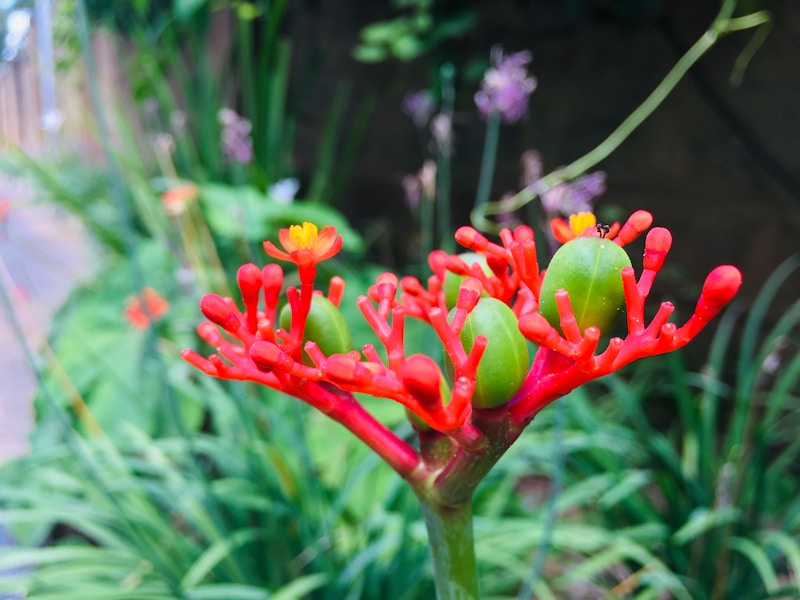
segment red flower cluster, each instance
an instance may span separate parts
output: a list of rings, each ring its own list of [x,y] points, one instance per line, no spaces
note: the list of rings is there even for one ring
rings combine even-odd
[[[606,375],[638,358],[667,352],[687,344],[736,293],[742,278],[735,266],[719,266],[708,276],[693,316],[681,327],[667,321],[674,306],[665,301],[649,324],[644,319],[644,302],[670,248],[672,235],[664,228],[653,228],[646,237],[643,270],[637,281],[633,268],[621,269],[627,319],[627,336],[611,338],[600,351],[601,331],[592,325],[581,331],[572,312],[569,294],[563,289],[556,293],[560,330],[553,326],[538,312],[543,273],[538,266],[533,230],[526,226],[500,232],[500,244],[494,243],[469,226],[456,231],[456,240],[467,249],[484,257],[486,267],[437,250],[428,257],[433,273],[425,285],[411,276],[399,281],[394,274],[384,273],[356,303],[385,349],[385,360],[373,345],[327,356],[315,340],[306,341],[306,325],[315,291],[316,264],[338,253],[343,242],[332,226],[319,233],[314,225],[306,223],[280,231],[283,252],[267,241],[264,249],[273,257],[297,264],[302,287],[285,290],[292,317],[289,331],[280,327],[276,316],[282,295],[283,271],[276,263],[260,269],[251,263],[239,268],[238,279],[244,311],[231,299],[209,294],[199,304],[208,321],[197,328],[200,336],[219,351],[205,359],[192,350],[183,350],[183,358],[208,375],[259,382],[307,402],[352,430],[404,477],[410,478],[427,459],[424,442],[420,453],[377,421],[355,400],[354,391],[397,401],[418,418],[412,419],[422,438],[432,434],[448,440],[454,452],[486,453],[500,435],[506,448],[542,407],[587,381]],[[499,408],[473,409],[476,374],[489,341],[479,334],[467,350],[461,338],[462,328],[483,294],[496,298],[511,308],[523,335],[539,346],[527,376],[517,393]],[[560,240],[587,234],[604,236],[623,247],[651,227],[652,216],[639,210],[624,224],[598,229],[593,217],[580,216],[572,228],[563,222],[552,225]],[[453,382],[449,384],[433,357],[407,354],[404,345],[405,317],[421,319],[432,325],[453,368]],[[445,277],[464,276],[452,312],[445,303]],[[344,280],[333,278],[326,299],[338,307],[344,287]],[[505,431],[498,433],[490,423],[504,423]]]

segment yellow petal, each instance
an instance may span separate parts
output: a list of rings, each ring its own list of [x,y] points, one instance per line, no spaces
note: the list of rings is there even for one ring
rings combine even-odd
[[[575,214],[571,214],[569,217],[569,224],[570,228],[575,235],[582,235],[586,228],[595,227],[597,223],[595,215],[590,212],[582,212]]]

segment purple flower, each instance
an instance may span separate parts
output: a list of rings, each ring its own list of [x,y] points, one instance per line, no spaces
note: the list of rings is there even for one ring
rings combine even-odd
[[[407,206],[413,210],[417,208],[423,200],[427,201],[431,201],[435,200],[436,190],[436,174],[437,170],[436,163],[431,160],[427,160],[422,166],[418,173],[414,175],[406,175],[402,181]]]
[[[429,121],[436,110],[436,102],[431,93],[426,89],[406,94],[402,103],[402,109],[404,113],[410,117],[416,127],[424,127]]]
[[[532,54],[527,51],[518,52],[504,57],[501,49],[492,50],[492,62],[494,66],[486,71],[479,90],[474,97],[476,105],[483,115],[487,117],[493,113],[499,113],[503,121],[510,123],[516,122],[527,114],[529,97],[537,85],[537,80],[528,73],[527,66],[532,61]]]
[[[521,187],[526,188],[531,187],[543,177],[543,165],[540,153],[535,150],[528,150],[522,154],[521,159],[522,174],[521,179]]]
[[[220,148],[226,159],[232,162],[247,164],[253,160],[253,147],[251,135],[252,123],[239,115],[231,109],[225,108],[219,111],[218,118],[223,128],[221,135]]]
[[[593,212],[592,202],[598,196],[605,192],[605,185],[606,175],[602,170],[583,175],[570,182],[561,182],[541,194],[541,201],[545,212],[550,215],[555,214],[568,215],[583,212]]]
[[[452,124],[452,117],[443,113],[439,113],[432,118],[430,122],[430,128],[436,150],[447,157],[452,154],[453,147]]]

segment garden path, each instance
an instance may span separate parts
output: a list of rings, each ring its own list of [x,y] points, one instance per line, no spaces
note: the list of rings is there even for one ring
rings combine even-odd
[[[11,298],[13,309],[10,315],[4,303],[0,303],[0,462],[24,454],[28,448],[28,437],[33,424],[32,396],[36,386],[36,380],[24,347],[17,333],[17,326],[22,331],[29,349],[35,352],[43,348],[53,312],[64,302],[71,288],[91,271],[92,257],[85,233],[77,220],[64,213],[60,208],[38,201],[31,189],[23,183],[0,176],[0,282]]]

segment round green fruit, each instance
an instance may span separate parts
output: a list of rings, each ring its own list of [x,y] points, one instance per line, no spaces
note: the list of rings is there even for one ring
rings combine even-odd
[[[579,237],[564,244],[554,255],[547,269],[541,285],[539,310],[552,326],[560,330],[560,319],[554,295],[560,289],[566,290],[569,294],[574,315],[581,332],[591,325],[597,327],[604,333],[610,328],[621,312],[624,302],[624,294],[621,272],[624,267],[631,267],[631,262],[626,252],[614,242],[601,237]]]
[[[443,290],[445,294],[445,302],[448,309],[455,308],[461,284],[466,276],[447,271],[444,278],[443,286]],[[478,264],[487,276],[493,275],[484,255],[471,252],[458,255],[470,268],[474,264]]]
[[[346,353],[353,349],[352,335],[342,314],[336,306],[322,295],[313,295],[310,309],[307,319],[303,339],[303,344],[309,341],[315,342],[323,353],[327,356]],[[280,312],[279,322],[281,328],[290,331],[292,318],[290,306],[286,304]],[[313,362],[304,350],[303,354],[303,363],[312,367]]]
[[[506,304],[494,298],[485,297],[480,299],[467,318],[460,335],[461,342],[467,352],[471,351],[476,336],[481,335],[487,338],[488,344],[479,364],[476,376],[476,386],[472,401],[474,408],[493,408],[503,405],[518,391],[525,379],[530,365],[526,340],[519,329],[517,317]],[[452,380],[454,376],[454,367],[447,356],[445,361],[448,375]]]

